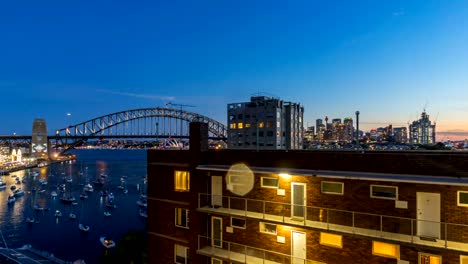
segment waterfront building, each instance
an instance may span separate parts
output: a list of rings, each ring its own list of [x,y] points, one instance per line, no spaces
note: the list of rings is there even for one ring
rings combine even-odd
[[[303,118],[304,108],[297,103],[288,102],[275,98],[264,96],[253,96],[250,102],[228,104],[228,148],[233,149],[301,149],[303,141]]]
[[[345,117],[343,122],[344,126],[345,141],[350,142],[354,140],[355,139],[354,134],[353,119],[349,117]]]
[[[393,129],[393,137],[395,142],[398,143],[406,144],[408,142],[407,129],[406,127],[396,127],[394,128]]]
[[[33,157],[47,159],[48,157],[48,145],[47,128],[46,121],[43,119],[35,119],[33,123],[32,132],[31,149],[31,153]]]
[[[198,145],[188,150],[170,151],[148,150],[148,263],[213,263],[217,264],[238,263],[394,263],[403,264],[416,263],[433,264],[456,263],[465,264],[468,259],[468,192],[468,154],[461,152],[395,152],[315,151],[292,150],[287,152],[271,150],[207,150],[207,144],[192,134],[192,130],[199,133],[206,124],[192,123],[190,137]]]
[[[431,123],[429,119],[429,115],[424,111],[423,111],[420,119],[412,122],[409,126],[409,143],[414,144],[424,144],[422,145],[431,144],[435,144],[436,137],[435,133],[436,129],[436,125]]]

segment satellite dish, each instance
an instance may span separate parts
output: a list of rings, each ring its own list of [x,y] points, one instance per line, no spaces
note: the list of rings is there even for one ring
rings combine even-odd
[[[249,167],[244,164],[236,164],[232,165],[226,175],[226,188],[233,193],[238,195],[243,196],[250,192],[253,188],[254,184],[254,176],[253,172],[249,168]]]

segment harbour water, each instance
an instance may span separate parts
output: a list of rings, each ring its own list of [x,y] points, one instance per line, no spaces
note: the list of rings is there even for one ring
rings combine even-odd
[[[144,231],[146,227],[146,219],[139,214],[140,207],[136,203],[139,199],[140,195],[146,191],[146,150],[74,150],[77,157],[76,161],[57,163],[47,167],[15,172],[1,179],[7,184],[6,189],[0,190],[0,228],[7,243],[10,248],[20,247],[26,244],[30,244],[36,249],[49,251],[59,258],[69,261],[83,259],[88,264],[98,263],[101,256],[106,253],[99,240],[100,236],[105,235],[117,242],[130,230]],[[87,193],[88,198],[81,200],[80,195],[86,182],[91,183],[102,175],[107,176],[107,182],[101,187],[93,185],[95,192]],[[100,191],[104,188],[113,193],[117,208],[110,208],[106,206],[107,197],[101,196]],[[25,191],[24,195],[16,198],[15,202],[11,204],[7,203],[8,196],[12,193],[10,186],[15,186]],[[63,194],[70,194],[76,198],[77,204],[64,204],[60,199]],[[83,232],[79,230],[78,225],[80,221],[87,223],[90,227],[90,232]],[[25,220],[29,217],[35,217],[35,223],[29,223]],[[56,188],[62,184],[65,188],[65,192],[61,192]],[[61,210],[62,217],[55,217],[56,210]],[[122,185],[122,179],[126,180],[124,185],[128,192],[124,193]],[[51,197],[52,191],[57,192],[58,197]],[[76,214],[76,219],[69,218],[70,213]],[[17,184],[16,176],[24,182]],[[103,212],[110,212],[112,216],[105,216]],[[36,177],[34,171],[39,173]],[[1,239],[0,244],[4,246]]]

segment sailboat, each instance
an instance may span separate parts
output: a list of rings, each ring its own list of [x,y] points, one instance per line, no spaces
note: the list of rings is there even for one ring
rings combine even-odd
[[[85,232],[89,232],[90,228],[90,226],[84,223],[85,219],[84,215],[85,213],[84,206],[85,208],[85,202],[82,203],[82,209],[81,207],[82,211],[80,217],[80,219],[78,227],[81,231]]]

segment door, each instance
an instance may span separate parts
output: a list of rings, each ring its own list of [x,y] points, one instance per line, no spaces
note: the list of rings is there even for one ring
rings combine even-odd
[[[213,216],[212,219],[211,223],[212,229],[211,228],[212,238],[212,246],[214,247],[218,247],[222,248],[222,218]]]
[[[220,176],[212,176],[211,179],[211,202],[212,207],[216,207],[221,206],[222,208],[222,177]]]
[[[304,219],[306,215],[306,183],[300,183],[294,182],[292,183],[291,184],[291,199],[292,203],[291,214],[292,218],[297,218]]]
[[[302,232],[295,231],[291,231],[291,238],[292,236],[291,243],[291,248],[293,260],[292,264],[305,264],[306,262],[306,234]]]
[[[417,235],[421,237],[436,238],[440,238],[440,193],[431,193],[417,192]]]

